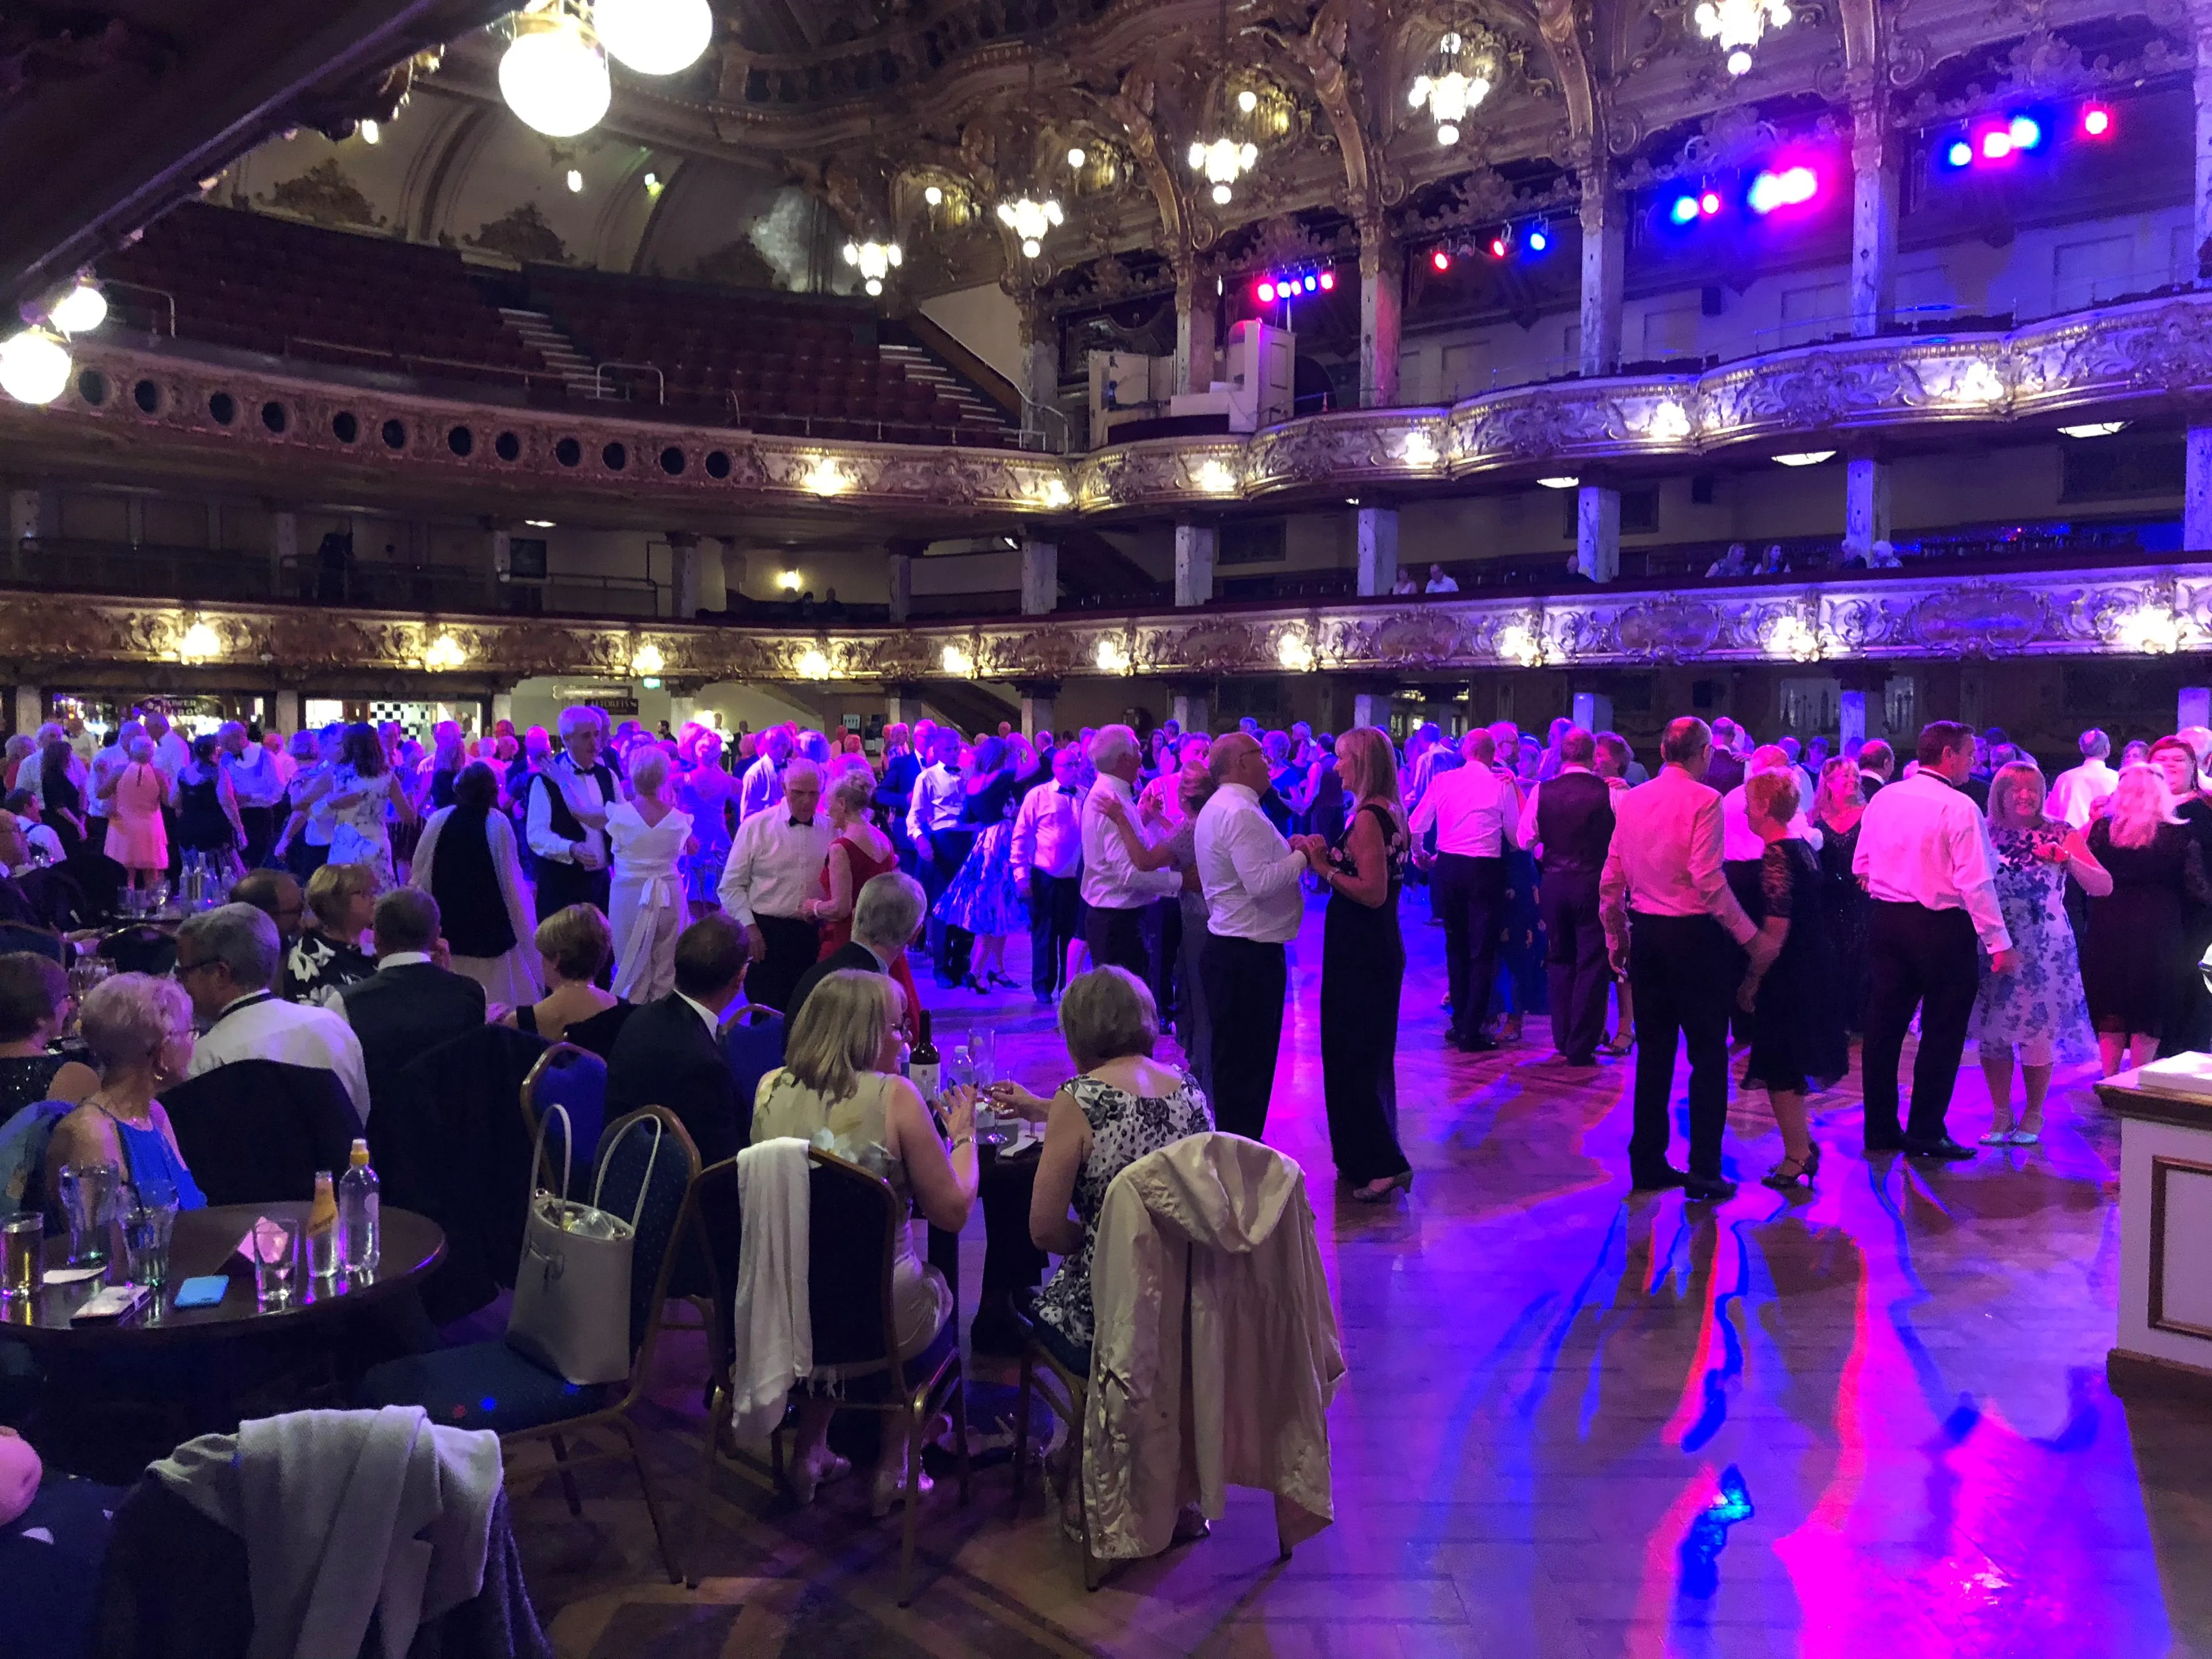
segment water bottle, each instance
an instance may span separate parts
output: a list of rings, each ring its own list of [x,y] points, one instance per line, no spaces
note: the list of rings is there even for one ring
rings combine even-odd
[[[380,1181],[369,1162],[369,1152],[366,1139],[356,1139],[351,1148],[349,1165],[339,1185],[339,1220],[343,1265],[349,1274],[357,1277],[374,1275],[380,1262]]]

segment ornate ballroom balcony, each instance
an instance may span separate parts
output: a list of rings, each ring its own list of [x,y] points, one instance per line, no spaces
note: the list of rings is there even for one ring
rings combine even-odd
[[[1081,456],[823,441],[486,404],[216,363],[173,352],[86,343],[68,392],[44,409],[0,404],[0,443],[8,459],[136,483],[165,474],[204,480],[213,472],[265,478],[280,465],[295,489],[315,481],[434,491],[488,513],[560,501],[651,504],[672,522],[710,523],[738,509],[836,510],[859,521],[876,508],[897,508],[902,522],[952,527],[1073,516],[1099,520],[1228,512],[1244,503],[1279,508],[1377,488],[1410,495],[1493,481],[1510,484],[1567,466],[1641,468],[1937,428],[2033,428],[2160,410],[2212,390],[2212,293],[2172,296],[2044,320],[2003,333],[1875,337],[1782,350],[1696,374],[1573,380],[1504,390],[1443,408],[1402,408],[1313,416],[1239,438],[1158,439]]]

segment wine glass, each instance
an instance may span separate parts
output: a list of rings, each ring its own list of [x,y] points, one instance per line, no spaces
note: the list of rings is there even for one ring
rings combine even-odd
[[[979,1091],[987,1091],[996,1078],[995,1058],[995,1032],[988,1028],[977,1028],[969,1033],[968,1042],[974,1085]]]

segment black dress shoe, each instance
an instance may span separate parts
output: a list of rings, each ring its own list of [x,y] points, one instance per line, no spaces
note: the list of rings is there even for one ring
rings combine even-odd
[[[1686,1177],[1683,1182],[1683,1190],[1686,1201],[1703,1203],[1720,1203],[1733,1198],[1737,1191],[1736,1183],[1723,1179],[1692,1176]]]
[[[1936,1141],[1919,1144],[1906,1143],[1904,1149],[1907,1156],[1913,1158],[1957,1161],[1972,1159],[1978,1154],[1973,1150],[1947,1136]]]
[[[1453,1045],[1463,1053],[1471,1054],[1494,1052],[1501,1046],[1497,1039],[1486,1034],[1479,1033],[1457,1039]]]
[[[1669,1166],[1662,1165],[1653,1170],[1632,1172],[1632,1188],[1639,1191],[1657,1191],[1683,1187],[1689,1179],[1685,1172]]]

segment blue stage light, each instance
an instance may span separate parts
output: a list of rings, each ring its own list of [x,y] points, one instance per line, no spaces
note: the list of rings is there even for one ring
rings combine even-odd
[[[1948,164],[1954,168],[1966,168],[1972,163],[1974,153],[1972,145],[1964,139],[1954,142],[1949,147],[1946,155]]]
[[[2028,116],[2021,115],[2012,118],[2008,131],[2014,150],[2033,150],[2039,145],[2044,134],[2039,122]]]
[[[1548,235],[1540,225],[1531,229],[1527,239],[1527,246],[1532,252],[1543,252],[1548,246]]]
[[[1698,216],[1699,210],[1698,198],[1686,195],[1678,198],[1672,206],[1670,216],[1674,223],[1680,225],[1691,223]]]

